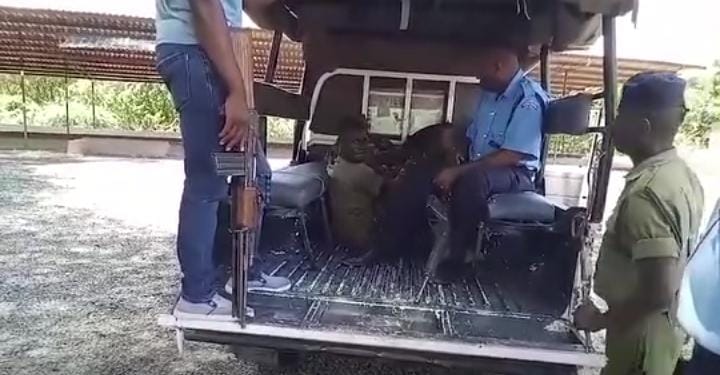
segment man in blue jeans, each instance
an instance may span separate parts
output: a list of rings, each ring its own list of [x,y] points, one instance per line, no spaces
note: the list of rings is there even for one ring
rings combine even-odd
[[[226,178],[217,175],[213,159],[214,152],[235,150],[247,138],[250,116],[243,80],[253,77],[243,77],[233,54],[230,29],[241,27],[242,11],[242,0],[156,0],[157,69],[168,88],[179,115],[185,157],[184,161],[185,181],[180,207],[177,243],[178,260],[183,274],[181,296],[174,313],[178,317],[224,320],[231,319],[231,301],[223,295],[228,266],[222,253],[229,250],[215,244],[218,208],[221,201],[228,199],[228,184]],[[290,289],[289,279],[267,276],[258,271],[258,262],[250,271],[249,290],[282,291]],[[265,201],[269,198],[270,169],[264,154],[258,154],[257,161],[258,182]]]

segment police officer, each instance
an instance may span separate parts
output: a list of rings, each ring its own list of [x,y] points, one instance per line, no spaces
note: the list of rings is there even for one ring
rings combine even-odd
[[[696,176],[679,156],[673,146],[673,141],[686,113],[684,102],[685,81],[672,73],[647,72],[636,75],[625,84],[617,118],[611,130],[618,150],[632,158],[634,168],[626,175],[626,183],[613,214],[608,220],[596,267],[595,292],[608,303],[608,310],[603,313],[591,303],[584,304],[574,314],[577,328],[595,331],[607,328],[606,349],[608,363],[603,373],[607,375],[633,374],[656,375],[672,374],[680,354],[683,336],[676,322],[676,304],[681,274],[698,232],[703,206],[703,191]]]
[[[543,112],[549,98],[539,84],[526,76],[526,72],[521,69],[516,51],[506,48],[491,48],[480,69],[482,91],[473,121],[467,129],[466,136],[469,142],[468,163],[445,169],[435,178],[435,184],[451,197],[449,214],[450,228],[451,260],[440,267],[439,277],[446,279],[443,275],[458,275],[466,252],[474,247],[477,237],[477,225],[488,216],[487,199],[494,194],[534,190],[534,177],[540,166]]]
[[[678,319],[685,330],[695,340],[695,346],[692,358],[685,368],[684,375],[707,375],[716,374],[720,368],[720,315],[718,311],[720,304],[720,200],[718,200],[706,230],[703,235],[685,270],[683,280],[680,288],[678,308]]]

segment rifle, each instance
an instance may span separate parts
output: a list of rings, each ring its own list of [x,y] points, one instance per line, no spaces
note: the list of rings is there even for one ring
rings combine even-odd
[[[230,177],[231,205],[230,231],[232,236],[232,287],[233,317],[237,319],[242,327],[246,327],[247,293],[248,270],[251,265],[252,255],[259,237],[257,231],[259,227],[261,195],[256,185],[256,169],[258,116],[254,109],[252,56],[252,49],[250,31],[232,31],[233,52],[244,80],[247,103],[250,110],[250,122],[246,138],[238,151],[221,152],[215,153],[215,162],[218,175]]]

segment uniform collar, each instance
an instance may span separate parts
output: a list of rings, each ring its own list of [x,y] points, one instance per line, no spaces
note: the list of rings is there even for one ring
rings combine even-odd
[[[660,165],[665,164],[678,158],[677,151],[675,148],[670,148],[672,149],[660,153],[647,159],[631,169],[629,173],[625,176],[626,180],[633,180],[641,176],[644,171],[652,167]]]
[[[514,93],[518,89],[520,85],[520,81],[525,77],[526,73],[522,69],[518,69],[518,70],[513,77],[508,85],[505,90],[497,95],[497,99],[504,98]]]

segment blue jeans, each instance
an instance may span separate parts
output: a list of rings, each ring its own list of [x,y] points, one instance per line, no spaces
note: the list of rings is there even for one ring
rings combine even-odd
[[[228,183],[226,178],[217,174],[212,154],[221,150],[218,136],[224,124],[224,105],[228,91],[206,53],[198,45],[162,44],[157,46],[157,70],[170,91],[174,105],[179,115],[180,127],[184,150],[184,162],[185,182],[180,205],[177,244],[178,259],[183,276],[181,294],[188,301],[198,303],[209,301],[224,283],[228,257],[221,253],[229,251],[225,246],[215,246],[215,235],[218,228],[218,207],[220,202],[228,199]],[[270,168],[265,157],[260,151],[256,161],[259,186],[266,204],[269,198]]]

